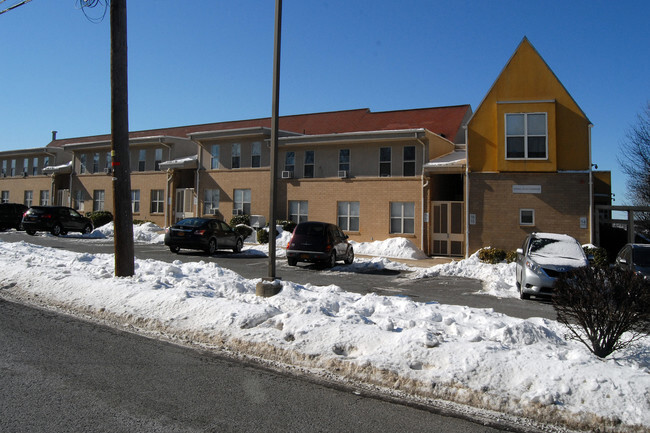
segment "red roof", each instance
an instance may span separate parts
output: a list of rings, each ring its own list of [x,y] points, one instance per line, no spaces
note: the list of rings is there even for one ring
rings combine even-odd
[[[281,116],[278,127],[282,130],[311,135],[342,133],[360,131],[372,131],[423,128],[454,141],[461,127],[471,113],[470,105],[460,105],[459,106],[428,108],[380,112],[375,113],[367,109],[362,109],[295,115]],[[130,138],[165,135],[170,136],[185,137],[191,133],[258,127],[271,127],[271,118],[261,118],[246,120],[221,122],[205,124],[136,131],[130,133]],[[99,141],[110,141],[110,134],[94,136],[80,137],[53,140],[48,146],[60,147],[66,144]]]

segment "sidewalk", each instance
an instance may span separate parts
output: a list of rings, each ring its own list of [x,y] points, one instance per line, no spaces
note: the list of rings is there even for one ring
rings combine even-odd
[[[429,257],[425,259],[404,259],[400,258],[384,257],[392,261],[403,263],[409,266],[416,267],[428,268],[436,265],[449,263],[456,260],[457,261],[463,259],[459,257],[458,258],[442,257]],[[370,259],[375,258],[381,256],[375,256],[356,254],[357,257],[361,257]]]

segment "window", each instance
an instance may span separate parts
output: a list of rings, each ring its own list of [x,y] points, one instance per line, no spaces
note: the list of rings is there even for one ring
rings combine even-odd
[[[231,168],[240,168],[241,166],[241,144],[237,143],[232,144],[231,164]]]
[[[7,160],[3,160],[2,163],[1,175],[4,177],[7,173]]]
[[[39,174],[39,159],[36,157],[33,158],[32,171],[32,175],[34,175],[34,176]]]
[[[520,209],[520,214],[519,219],[520,225],[524,225],[529,226],[534,225],[534,217],[535,213],[533,209]]]
[[[303,177],[308,178],[313,178],[314,176],[314,151],[305,151],[304,164],[304,172]]]
[[[50,191],[48,190],[40,190],[40,192],[39,205],[44,206],[49,206],[50,198]]]
[[[83,191],[78,189],[75,193],[73,202],[73,206],[76,210],[80,211],[84,211],[84,206]]]
[[[403,176],[415,176],[416,172],[415,167],[416,167],[415,160],[415,146],[405,146],[403,149]]]
[[[29,190],[31,191],[24,191],[24,205],[28,207],[30,207],[32,206],[33,198],[33,191]]]
[[[99,170],[99,160],[100,154],[98,153],[94,153],[93,156],[93,164],[92,171],[93,173],[97,173]]]
[[[160,163],[162,162],[163,154],[163,149],[161,148],[157,148],[155,149],[154,162],[154,170],[156,171],[160,171]]]
[[[139,213],[140,211],[140,190],[138,189],[136,190],[131,190],[130,195],[131,193],[131,197],[132,211],[134,213]]]
[[[381,147],[380,152],[379,173],[380,177],[391,177],[391,157],[392,151],[391,147]]]
[[[390,205],[390,233],[413,234],[415,233],[415,204],[412,202],[392,202]]]
[[[251,189],[234,189],[234,201],[233,214],[237,213],[238,214],[250,215],[251,209]]]
[[[12,176],[12,177],[16,175],[16,161],[17,160],[13,159],[11,161],[11,167],[10,176]]]
[[[546,113],[508,113],[505,118],[506,122],[506,158],[511,159],[547,159],[547,120]]]
[[[145,171],[146,167],[146,150],[144,149],[140,149],[142,150],[139,150],[138,171],[143,172],[141,171]]]
[[[29,162],[28,158],[24,158],[23,163],[23,169],[22,173],[23,175],[27,175],[28,171]]]
[[[292,173],[294,172],[295,164],[295,152],[291,151],[287,152],[286,151],[285,160],[285,165],[284,170]]]
[[[219,209],[220,195],[220,189],[205,189],[204,192],[204,214],[215,214],[215,211]]]
[[[344,171],[349,172],[350,168],[350,150],[348,149],[340,149],[339,152],[339,166],[338,170],[340,171]]]
[[[86,173],[87,169],[87,158],[86,154],[81,154],[80,157],[80,174],[82,174]]]
[[[93,211],[97,212],[98,211],[103,211],[104,209],[105,191],[103,190],[94,190],[93,193]]]
[[[353,231],[358,232],[359,230],[360,202],[338,202],[338,226],[344,231]]]
[[[251,148],[251,167],[261,167],[261,142],[253,142]]]
[[[111,169],[112,167],[112,163],[111,152],[107,152],[105,155],[105,169]]]
[[[308,201],[299,201],[289,200],[289,217],[290,221],[297,223],[308,221]]]
[[[219,167],[219,156],[220,146],[216,144],[211,146],[211,169],[218,169]]]
[[[9,191],[1,191],[0,196],[0,203],[8,203],[9,201]]]
[[[151,190],[151,213],[164,213],[164,190]]]
[[[45,156],[43,160],[43,167],[48,167],[50,163],[49,156]]]

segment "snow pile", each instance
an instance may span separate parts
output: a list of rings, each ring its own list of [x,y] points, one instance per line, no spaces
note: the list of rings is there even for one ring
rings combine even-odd
[[[427,258],[423,251],[418,248],[409,239],[403,238],[391,238],[386,240],[362,243],[352,241],[350,242],[353,246],[356,255],[361,255],[380,256],[390,258],[413,259],[417,260]]]
[[[166,263],[153,260],[136,260],[136,275],[127,279],[113,277],[113,255],[82,254],[23,243],[0,242],[0,294],[43,302],[71,311],[104,319],[156,333],[264,359],[289,368],[307,370],[351,384],[366,384],[416,399],[439,399],[585,429],[608,431],[641,431],[650,427],[650,338],[606,360],[596,359],[582,344],[565,340],[566,329],[556,322],[543,319],[516,319],[485,309],[414,302],[405,298],[349,293],[336,286],[319,287],[282,281],[283,290],[274,298],[255,297],[256,282],[210,262]],[[475,258],[431,268],[422,273],[450,272],[460,275],[490,275]]]
[[[161,244],[164,242],[164,230],[154,223],[146,222],[142,224],[134,224],[133,229],[134,241],[146,243]],[[114,222],[112,221],[97,228],[91,233],[87,235],[82,235],[82,237],[96,239],[112,239],[114,236]]]

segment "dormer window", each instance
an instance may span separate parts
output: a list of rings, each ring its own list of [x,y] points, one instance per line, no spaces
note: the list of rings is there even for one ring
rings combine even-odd
[[[509,113],[505,115],[506,147],[506,159],[547,159],[548,152],[547,125],[547,113]]]

